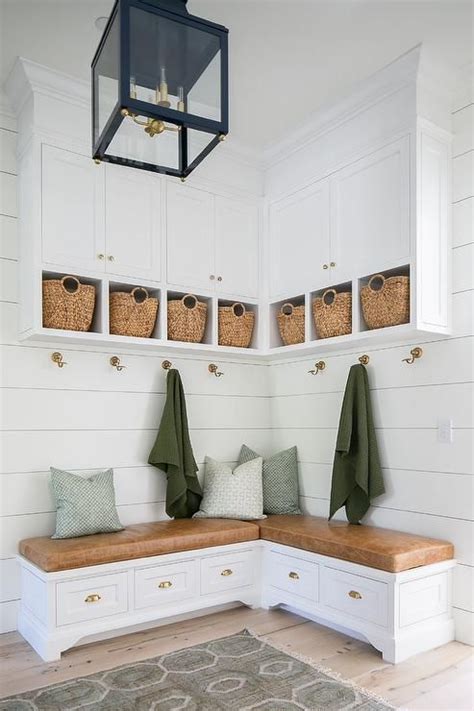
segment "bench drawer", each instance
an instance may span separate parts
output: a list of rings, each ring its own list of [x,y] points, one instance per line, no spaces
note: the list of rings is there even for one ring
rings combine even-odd
[[[194,559],[177,563],[160,565],[135,570],[135,608],[139,609],[157,606],[157,608],[164,604],[168,604],[197,596],[198,591],[197,563]]]
[[[253,584],[256,571],[254,570],[253,563],[255,557],[253,551],[246,551],[238,553],[229,553],[221,555],[207,557],[201,560],[201,590],[202,594],[209,594],[222,592],[229,589],[238,588],[251,585]]]
[[[314,602],[317,602],[319,598],[319,565],[301,558],[289,556],[274,552],[270,552],[267,559],[266,572],[267,576],[267,584],[287,592]]]
[[[349,573],[328,567],[323,567],[321,573],[321,601],[326,607],[334,609],[344,613],[351,617],[361,619],[382,626],[387,626],[388,606],[388,588],[387,584],[373,579]]]
[[[127,571],[113,574],[91,577],[58,583],[56,592],[57,598],[57,622],[58,626],[88,621],[121,613],[128,611]]]

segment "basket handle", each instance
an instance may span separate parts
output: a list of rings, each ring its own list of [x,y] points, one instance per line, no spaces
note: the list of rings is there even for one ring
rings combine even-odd
[[[70,294],[74,294],[78,293],[79,290],[81,285],[79,280],[74,276],[70,275],[66,275],[62,277],[61,282],[62,287],[66,293]],[[76,287],[74,291],[70,291],[66,288],[65,283],[67,281],[71,281],[75,283]]]
[[[283,304],[280,309],[280,313],[285,316],[290,316],[293,314],[294,308],[293,304],[292,304],[288,302],[288,303]],[[288,313],[287,309],[291,309]]]
[[[190,310],[194,310],[197,307],[198,301],[195,295],[191,294],[187,294],[182,297],[182,303],[184,307]],[[193,306],[189,305],[189,300],[192,299],[194,303],[193,302]]]
[[[246,312],[246,309],[243,303],[237,302],[232,305],[232,311],[235,317],[240,318],[244,317]],[[237,313],[236,311],[237,308]]]
[[[325,306],[331,306],[334,304],[337,294],[336,290],[332,288],[325,290],[321,297],[323,302]],[[333,301],[329,303],[327,303],[325,299],[328,294],[333,294],[334,296]]]
[[[135,287],[130,293],[136,304],[140,304],[145,303],[149,298],[148,290],[143,287]],[[145,295],[145,299],[142,301],[137,301],[136,296],[137,291],[138,292],[143,292]]]
[[[374,274],[370,279],[368,283],[368,287],[373,291],[380,291],[383,289],[385,282],[385,278],[383,274]],[[372,286],[372,282],[377,279],[381,280],[382,284],[380,288],[381,289],[373,289]]]

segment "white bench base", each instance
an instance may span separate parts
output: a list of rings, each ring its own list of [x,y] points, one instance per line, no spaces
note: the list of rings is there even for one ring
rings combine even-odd
[[[122,633],[132,626],[159,621],[238,601],[251,607],[285,607],[303,616],[365,640],[381,651],[386,661],[397,663],[415,654],[442,645],[454,639],[454,625],[451,613],[451,578],[454,561],[447,561],[395,574],[261,540],[51,573],[45,573],[21,556],[22,594],[18,624],[20,633],[46,662],[58,660],[62,652],[87,638],[103,634]]]

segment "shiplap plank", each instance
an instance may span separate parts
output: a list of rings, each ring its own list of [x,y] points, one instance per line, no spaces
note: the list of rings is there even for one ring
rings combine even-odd
[[[377,436],[382,466],[399,469],[440,472],[450,472],[462,474],[471,474],[473,469],[472,450],[472,430],[453,430],[453,443],[449,445],[437,441],[437,431],[432,429],[377,429]],[[298,447],[298,457],[301,462],[332,463],[336,438],[337,429],[282,429],[273,431],[274,449],[285,449],[295,445]]]
[[[440,383],[470,382],[473,378],[473,369],[474,353],[472,336],[463,338],[440,340],[423,345],[423,357],[413,365],[407,365],[402,359],[408,357],[411,346],[395,346],[391,348],[367,348],[355,354],[318,354],[318,358],[325,358],[326,368],[323,373],[314,376],[308,375],[308,370],[314,366],[315,357],[307,357],[288,363],[270,365],[271,395],[291,395],[309,393],[340,391],[345,385],[350,366],[357,362],[357,354],[368,353],[371,359],[368,367],[369,379],[372,388],[382,388],[429,385]],[[456,367],[448,367],[455,362]]]
[[[455,547],[455,557],[461,562],[468,565],[472,565],[474,561],[474,526],[473,522],[438,516],[428,515],[404,511],[372,507],[364,519],[364,524],[450,541]],[[327,518],[329,509],[328,501],[324,500],[301,497],[301,505],[304,512],[308,514]],[[345,520],[344,511],[340,510],[335,516],[335,520]]]
[[[68,365],[60,370],[51,360],[51,352],[59,349],[57,345],[49,347],[33,347],[3,348],[1,353],[6,383],[11,387],[70,389],[96,391],[157,393],[166,393],[166,373],[161,366],[162,358],[155,355],[131,355],[114,348],[113,353],[119,356],[127,369],[119,372],[110,366],[111,348],[97,349],[93,351],[60,349]],[[225,377],[217,378],[208,372],[208,359],[173,357],[173,366],[180,371],[186,396],[195,395],[215,396],[258,397],[268,396],[268,368],[264,365],[220,361],[220,367],[225,373]],[[10,331],[16,326],[12,313]]]
[[[89,431],[49,431],[7,432],[2,434],[3,456],[2,469],[4,473],[43,471],[48,470],[51,465],[68,470],[116,467],[135,467],[145,465],[156,436],[156,430],[145,431],[141,430]],[[196,461],[203,462],[206,454],[222,461],[235,461],[238,457],[240,446],[244,442],[267,457],[271,449],[271,430],[259,429],[207,430],[191,429],[191,438]]]
[[[16,261],[4,259],[0,259],[0,300],[16,303],[18,300],[18,265]]]
[[[474,288],[474,242],[457,248],[453,250],[453,293],[464,291],[471,290]]]
[[[474,290],[456,293],[452,296],[452,309],[453,315],[452,322],[452,334],[454,337],[474,335]]]
[[[382,428],[407,428],[411,427],[422,428],[437,427],[439,419],[451,416],[454,428],[474,427],[474,383],[428,386],[372,390],[371,398],[376,426]],[[338,393],[317,393],[302,395],[276,397],[272,398],[271,414],[274,427],[334,427],[338,425],[343,395],[342,391]]]
[[[474,477],[469,475],[407,470],[399,470],[384,468],[383,471],[386,493],[373,501],[373,505],[377,507],[388,508],[469,520],[474,520],[472,503],[474,496]],[[329,500],[330,496],[332,473],[332,464],[299,463],[300,494],[306,497]]]
[[[474,612],[474,597],[473,593],[474,589],[474,567],[465,565],[457,565],[454,571],[454,591],[453,604],[457,607],[461,608],[467,611]]]
[[[18,304],[9,303],[0,301],[0,342],[3,344],[7,343],[12,344],[18,343]],[[3,373],[3,378],[2,382],[6,383],[8,380],[6,373]]]
[[[15,176],[8,173],[0,172],[0,214],[13,217],[17,217],[17,195],[16,191],[17,185],[17,180]]]
[[[474,242],[474,196],[453,205],[453,247],[456,248]]]
[[[0,215],[0,258],[13,259],[18,259],[18,249],[17,218]]]
[[[17,629],[17,618],[19,607],[19,601],[13,601],[7,602],[0,603],[0,633],[4,633],[11,632]]]
[[[453,159],[453,202],[457,202],[465,199],[474,196],[474,152],[472,150]]]
[[[77,391],[13,389],[7,388],[2,392],[2,429],[14,430],[59,429],[122,429],[153,429],[159,426],[166,395],[125,392],[120,393]],[[217,397],[213,395],[187,395],[188,422],[190,426],[205,429],[245,429],[270,427],[270,398]]]
[[[20,568],[16,559],[14,558],[4,560],[0,560],[0,602],[6,602],[18,599],[20,596]]]
[[[17,171],[16,150],[16,146],[17,134],[14,132],[0,128],[0,170],[15,175]]]
[[[474,646],[474,613],[457,608],[453,608],[453,615],[455,623],[456,633],[456,640],[465,644],[472,646]]]
[[[454,157],[464,153],[470,150],[474,149],[474,105],[469,105],[458,111],[453,116],[453,138],[452,151]]]

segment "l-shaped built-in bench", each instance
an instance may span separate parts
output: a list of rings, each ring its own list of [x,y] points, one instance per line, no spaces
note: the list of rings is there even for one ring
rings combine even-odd
[[[366,640],[383,653],[384,660],[395,663],[422,651],[447,643],[455,637],[451,609],[451,576],[454,563],[451,543],[378,528],[337,522],[309,516],[272,516],[257,522],[217,519],[169,520],[130,526],[120,532],[69,539],[32,538],[20,542],[22,593],[18,624],[20,632],[46,662],[60,659],[61,652],[87,638],[92,639],[132,627],[237,601],[252,607],[284,606],[306,617]]]

